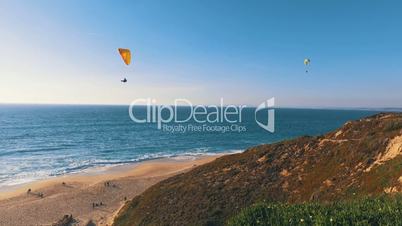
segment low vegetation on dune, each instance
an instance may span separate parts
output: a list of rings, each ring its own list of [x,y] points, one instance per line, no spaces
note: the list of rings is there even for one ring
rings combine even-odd
[[[324,226],[347,225],[358,225],[363,226],[380,225],[389,226],[402,225],[402,196],[390,197],[385,196],[377,198],[368,198],[351,201],[337,202],[329,204],[309,203],[299,204],[267,203],[260,203],[246,209],[236,216],[230,219],[227,224],[229,226],[258,226],[291,225],[311,225]]]
[[[197,167],[190,171],[167,179],[153,186],[127,204],[120,212],[115,220],[115,225],[223,225],[232,217],[245,208],[262,201],[280,203],[330,202],[342,200],[348,200],[402,192],[402,113],[384,113],[359,120],[348,122],[341,128],[322,136],[314,137],[305,136],[292,140],[249,148],[243,153],[225,156],[221,157],[210,163]]]

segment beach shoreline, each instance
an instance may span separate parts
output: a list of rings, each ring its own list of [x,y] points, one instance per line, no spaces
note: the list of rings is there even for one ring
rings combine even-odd
[[[192,169],[197,166],[210,162],[226,154],[218,154],[216,155],[182,156],[149,160],[136,163],[106,167],[94,168],[78,173],[58,176],[17,186],[13,188],[0,189],[0,225],[46,225],[54,223],[65,215],[72,215],[75,221],[81,225],[86,223],[92,221],[98,225],[110,225],[114,216],[126,201],[130,200],[154,184],[164,179]]]

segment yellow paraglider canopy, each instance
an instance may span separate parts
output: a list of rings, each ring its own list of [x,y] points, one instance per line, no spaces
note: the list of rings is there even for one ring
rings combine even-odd
[[[126,65],[129,65],[131,61],[131,53],[129,49],[119,48],[118,49],[118,50],[122,58]]]
[[[309,66],[310,62],[311,62],[309,58],[305,58],[304,60],[304,64],[306,67],[307,69]],[[308,73],[310,71],[307,70],[304,72]]]

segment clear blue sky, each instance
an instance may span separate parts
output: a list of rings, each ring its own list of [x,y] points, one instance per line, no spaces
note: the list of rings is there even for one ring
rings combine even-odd
[[[90,0],[38,1],[2,0],[0,4],[0,103],[63,103],[128,104],[134,99],[142,97],[154,97],[161,103],[169,103],[175,98],[187,98],[197,104],[213,104],[223,97],[227,103],[255,105],[274,96],[279,106],[308,107],[402,107],[402,1],[349,1],[295,0],[267,1],[218,1],[164,0],[100,1]],[[127,68],[118,57],[117,47],[127,47],[133,51],[133,64]],[[311,58],[310,72],[306,75],[303,61],[306,57]],[[121,77],[127,77],[128,84],[120,84]]]

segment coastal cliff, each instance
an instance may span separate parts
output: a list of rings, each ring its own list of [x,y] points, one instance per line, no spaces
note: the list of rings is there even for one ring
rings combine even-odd
[[[325,203],[337,200],[348,200],[364,197],[378,196],[382,194],[397,193],[402,192],[402,113],[383,113],[356,121],[350,121],[337,130],[318,137],[302,137],[292,140],[249,148],[245,152],[221,157],[210,163],[197,167],[190,171],[167,179],[156,184],[126,204],[115,219],[114,225],[223,225],[228,219],[247,207],[261,201],[272,202],[300,203],[310,201]]]

